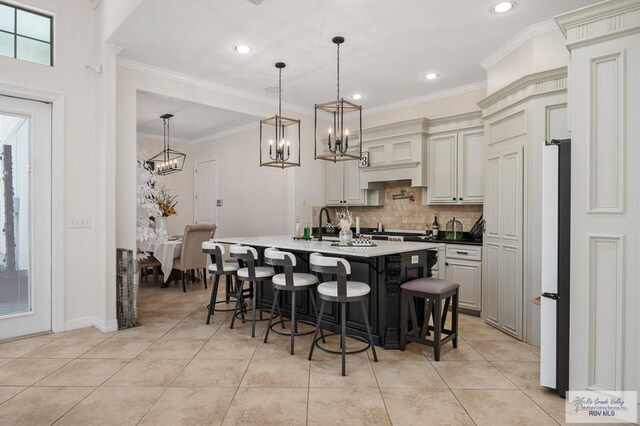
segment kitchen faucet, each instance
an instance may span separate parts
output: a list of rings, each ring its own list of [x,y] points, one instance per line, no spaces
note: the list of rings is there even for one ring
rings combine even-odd
[[[327,208],[326,207],[322,207],[319,212],[318,231],[316,235],[318,241],[322,241],[322,215],[323,211],[326,213],[327,223],[328,224],[332,223],[330,215]]]

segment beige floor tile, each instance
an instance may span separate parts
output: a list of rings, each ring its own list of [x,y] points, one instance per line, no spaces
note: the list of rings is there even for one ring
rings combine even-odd
[[[1,404],[19,393],[25,389],[25,387],[13,386],[0,386],[0,404]]]
[[[101,358],[105,359],[110,358],[124,358],[128,359],[136,357],[148,347],[155,342],[155,340],[138,338],[134,339],[115,339],[115,335],[114,338],[108,340],[102,343],[83,355],[82,358]]]
[[[0,367],[0,385],[6,385],[29,386],[33,384],[52,373],[72,360],[67,359],[17,359]]]
[[[308,425],[315,425],[340,424],[345,425],[391,425],[390,421],[379,389],[371,389],[313,388],[309,390]]]
[[[76,358],[87,352],[107,339],[107,337],[87,337],[75,334],[65,337],[57,339],[23,356],[26,358]]]
[[[226,323],[221,326],[212,337],[213,339],[224,338],[244,338],[251,339],[251,312],[249,312],[246,323],[243,324],[240,320],[237,319],[233,329],[229,329],[229,324]],[[260,340],[266,327],[266,322],[256,322],[255,340]]]
[[[458,339],[458,348],[453,348],[452,343],[448,343],[441,347],[441,352],[440,361],[484,361],[485,359],[468,343],[462,339]],[[428,346],[422,345],[421,348],[429,360],[434,360],[434,355],[433,348]]]
[[[540,358],[535,354],[528,350],[517,341],[502,341],[480,340],[469,341],[469,344],[488,361],[536,361]]]
[[[410,389],[382,389],[382,395],[393,425],[418,425],[422,424],[437,425],[473,425],[474,423],[450,390],[446,389],[420,390],[420,392]]]
[[[254,354],[257,345],[262,344],[257,341],[240,338],[231,338],[227,339],[212,339],[207,342],[196,356],[196,359],[234,359],[238,360],[243,359],[251,359]]]
[[[456,396],[475,422],[480,425],[555,425],[554,420],[524,394],[518,390],[463,390],[459,389],[453,391]]]
[[[397,349],[385,349],[380,347],[376,347],[377,356],[379,361],[409,360],[424,361],[425,354],[418,343],[408,343],[404,352]],[[368,350],[367,353],[371,361],[373,361],[373,355],[371,350]]]
[[[241,387],[257,387],[280,388],[308,387],[309,381],[309,361],[294,356],[290,356],[279,359],[253,359],[250,363],[248,368],[241,383]]]
[[[321,346],[334,351],[340,351],[340,335],[332,335],[326,337],[326,343],[319,341]],[[329,353],[322,350],[318,347],[315,347],[313,354],[313,360],[329,360],[340,359],[341,355]],[[346,338],[346,350],[349,351],[359,350],[365,348],[366,344],[358,340]],[[356,358],[369,359],[368,351],[349,355],[346,355],[351,358]],[[308,351],[310,347],[310,340],[306,350]],[[376,350],[384,350],[381,348],[377,347]]]
[[[92,392],[95,388],[85,387],[33,387],[25,390],[0,406],[0,424],[5,425],[30,425],[28,426],[50,425],[63,415],[74,406]]]
[[[189,359],[194,357],[199,350],[203,347],[207,340],[208,339],[168,339],[164,338],[159,340],[149,347],[141,354],[140,353],[139,358],[154,358]]]
[[[180,373],[185,368],[189,361],[188,359],[134,359],[127,365],[110,378],[103,386],[120,386],[143,387],[168,387]]]
[[[516,389],[516,386],[512,383],[496,368],[486,361],[442,361],[433,363],[434,367],[450,388],[455,389]]]
[[[164,335],[162,339],[208,339],[213,336],[213,335],[222,324],[223,323],[213,323],[206,325],[203,320],[202,324],[196,324],[189,322],[183,322],[179,324]]]
[[[377,363],[371,363],[379,385],[381,389],[388,388],[436,389],[439,388],[446,388],[446,385],[433,367],[426,359],[423,361],[381,361]]]
[[[16,359],[17,358],[0,358],[0,366],[1,366],[10,362]]]
[[[268,388],[239,388],[233,400],[223,423],[225,425],[248,425],[255,424],[280,426],[281,425],[302,425],[306,424],[307,406],[307,393],[295,388]]]
[[[518,342],[525,348],[539,356],[540,354],[540,347],[529,344],[525,342]]]
[[[127,329],[119,330],[110,340],[130,339],[150,339],[155,340],[160,338],[171,330],[176,324],[155,324],[151,323]]]
[[[154,426],[195,425],[221,425],[235,393],[235,389],[229,388],[169,388],[145,416],[139,424],[143,426]]]
[[[115,335],[118,332],[102,332],[94,327],[87,327],[79,329],[73,330],[69,332],[69,337],[78,337],[93,338],[97,338],[95,339],[101,338],[105,340]]]
[[[187,366],[177,377],[172,386],[181,387],[238,387],[249,364],[249,360],[217,359],[194,359]]]
[[[55,425],[64,426],[81,426],[90,425],[95,426],[106,425],[136,425],[162,394],[165,388],[119,388],[115,390],[111,388],[104,387],[98,389],[82,401],[59,420]]]
[[[128,363],[128,360],[120,359],[77,359],[72,361],[63,367],[36,383],[35,386],[99,386]]]
[[[269,337],[268,342],[264,343],[262,338],[256,346],[256,351],[253,358],[255,359],[264,358],[279,358],[291,356],[290,348],[291,342],[290,337],[279,336],[272,333]],[[295,356],[307,359],[311,343],[311,338],[308,336],[300,336],[295,338],[294,350]]]
[[[512,382],[521,389],[526,389],[530,390],[541,389],[539,372],[540,370],[540,365],[539,361],[529,361],[527,362],[521,361],[519,362],[493,362],[492,364],[497,368]]]
[[[41,336],[12,341],[4,343],[0,343],[0,358],[18,358],[42,346],[55,340],[50,334],[45,336]]]
[[[467,341],[478,340],[500,340],[517,342],[517,340],[510,336],[486,324],[480,323],[461,323],[459,326],[459,335]]]
[[[528,396],[540,407],[555,420],[564,425],[566,416],[565,413],[565,399],[561,397],[554,391],[547,389],[539,389],[535,390],[522,390]]]
[[[378,388],[378,384],[369,361],[361,358],[353,358],[347,357],[346,366],[346,376],[342,376],[341,365],[341,361],[339,357],[337,359],[318,361],[312,361],[310,365],[310,387],[321,388]]]

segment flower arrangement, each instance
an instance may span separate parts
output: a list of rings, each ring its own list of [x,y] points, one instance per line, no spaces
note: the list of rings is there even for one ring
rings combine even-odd
[[[348,207],[338,210],[336,210],[336,216],[338,224],[341,229],[349,228],[353,222],[352,214]]]
[[[155,199],[155,202],[160,210],[163,217],[169,217],[177,214],[176,208],[177,204],[177,195],[171,195],[165,186],[162,186],[160,189],[158,194]]]
[[[153,218],[159,217],[161,213],[157,203],[155,201],[158,195],[158,183],[157,176],[154,170],[145,159],[147,154],[140,152],[138,153],[137,182],[137,221],[136,238],[138,249],[138,260],[146,259],[148,256],[146,252],[151,250],[156,242],[158,237],[153,227]]]

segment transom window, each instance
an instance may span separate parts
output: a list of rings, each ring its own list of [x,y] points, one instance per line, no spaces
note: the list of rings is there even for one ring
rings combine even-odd
[[[53,17],[6,3],[0,1],[0,55],[45,65],[53,66]]]

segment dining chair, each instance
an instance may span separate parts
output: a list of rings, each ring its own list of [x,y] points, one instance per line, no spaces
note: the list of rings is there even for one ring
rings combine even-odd
[[[202,243],[209,240],[214,233],[217,225],[201,224],[195,225],[186,225],[184,232],[183,243],[180,257],[174,260],[173,269],[181,271],[181,276],[183,292],[186,292],[186,273],[189,271],[201,270],[203,274],[203,280],[205,289],[207,289],[207,257],[202,251]]]

